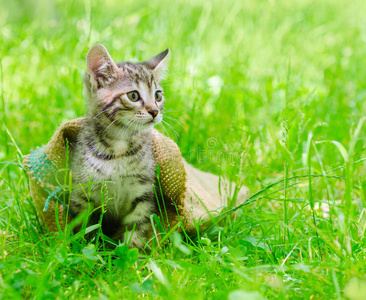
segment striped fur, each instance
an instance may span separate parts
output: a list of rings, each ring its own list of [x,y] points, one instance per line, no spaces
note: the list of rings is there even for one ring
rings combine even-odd
[[[142,248],[151,235],[150,215],[157,212],[156,200],[152,186],[156,181],[155,164],[152,148],[152,139],[151,130],[155,124],[161,122],[164,102],[163,90],[160,84],[160,78],[169,52],[165,51],[147,62],[139,63],[124,62],[117,65],[113,61],[105,48],[98,43],[89,52],[87,58],[87,71],[84,78],[85,89],[89,104],[88,113],[71,156],[71,166],[73,186],[86,185],[82,188],[78,187],[72,190],[70,208],[73,214],[78,214],[88,209],[91,204],[96,209],[89,221],[90,224],[99,222],[102,205],[106,208],[103,218],[102,227],[103,232],[115,240],[125,241],[127,235],[132,247]],[[132,101],[129,97],[129,92],[137,92],[139,96],[139,101]],[[161,95],[160,99],[156,98],[156,91]],[[131,232],[135,225],[135,232]]]

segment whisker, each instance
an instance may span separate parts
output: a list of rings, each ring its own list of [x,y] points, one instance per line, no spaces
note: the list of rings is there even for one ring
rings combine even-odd
[[[128,127],[132,129],[130,131],[131,135],[135,134],[136,129],[135,129],[138,124],[138,120],[134,119],[133,120],[133,121],[131,125]],[[127,134],[127,129],[126,132]]]
[[[125,118],[130,117],[128,116],[123,116],[125,117],[121,117],[115,120],[109,125],[108,125],[104,131],[102,132],[104,132],[117,121],[122,119]]]
[[[165,133],[169,138],[170,136],[170,135],[166,128],[165,127],[163,123],[159,123],[159,125],[161,125]]]
[[[93,119],[97,118],[97,117],[108,110],[109,109],[104,109],[106,110],[103,110],[99,113],[93,117]]]
[[[164,108],[163,112],[165,113],[176,112],[181,112],[179,110],[167,109]]]
[[[162,120],[162,122],[163,122],[170,127],[170,128],[176,135],[178,139],[180,136],[176,130],[168,123],[166,121]]]
[[[127,126],[124,131],[124,133],[128,133],[128,131],[130,128],[134,128],[137,121],[135,120],[137,119],[132,119],[132,123]],[[133,130],[130,131],[132,131],[131,134],[133,134]]]
[[[141,131],[142,123],[140,122],[138,122],[137,132],[140,133]]]
[[[164,118],[167,118],[175,121],[179,123],[183,123],[181,121],[176,118],[175,118],[168,116],[164,115]]]
[[[184,127],[182,122],[177,119],[167,116],[164,116],[164,118],[166,118],[170,120],[175,121],[178,125],[182,127],[185,132],[188,132],[185,127]]]
[[[123,131],[127,130],[128,126],[129,128],[129,123],[132,122],[134,122],[134,119],[131,119],[131,120],[126,123],[128,124],[126,124],[122,127],[120,129],[116,135],[115,136],[115,137],[112,142],[112,144],[121,133],[121,130],[123,135]]]
[[[136,134],[137,130],[136,131],[138,123],[138,122],[136,119],[134,123],[133,122],[133,127],[131,131],[131,134]]]

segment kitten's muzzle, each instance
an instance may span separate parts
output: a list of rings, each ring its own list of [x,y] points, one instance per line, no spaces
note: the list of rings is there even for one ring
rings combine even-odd
[[[153,110],[149,110],[148,112],[153,118],[153,119],[158,115],[159,111],[156,109],[151,109]]]

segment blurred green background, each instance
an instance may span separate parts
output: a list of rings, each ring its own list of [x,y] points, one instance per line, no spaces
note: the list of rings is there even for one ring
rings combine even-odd
[[[357,282],[365,279],[366,152],[366,131],[363,122],[366,111],[366,0],[257,0],[239,1],[219,0],[81,1],[60,0],[44,1],[0,1],[0,160],[2,164],[0,186],[0,225],[4,231],[3,246],[14,265],[4,273],[4,282],[12,282],[19,258],[14,247],[20,241],[24,242],[24,253],[36,257],[33,241],[17,231],[26,222],[17,205],[29,197],[27,182],[19,167],[8,164],[20,161],[20,152],[25,155],[32,148],[46,143],[61,123],[83,115],[87,109],[81,85],[87,51],[95,42],[103,43],[116,61],[139,61],[148,59],[168,47],[172,50],[168,75],[163,84],[166,98],[166,128],[157,127],[177,142],[184,157],[198,168],[216,173],[249,187],[252,195],[264,189],[268,193],[241,211],[240,217],[227,223],[221,230],[218,238],[207,236],[214,242],[208,246],[198,240],[189,261],[199,264],[215,278],[189,275],[192,269],[164,267],[177,294],[166,292],[158,280],[153,281],[157,287],[151,295],[175,297],[179,294],[199,299],[204,297],[221,299],[240,286],[257,291],[269,298],[305,299],[356,297],[362,294]],[[225,258],[221,250],[224,246],[234,253],[240,253],[248,259],[245,263]],[[263,271],[269,265],[281,265],[302,264],[288,272],[275,269]],[[115,282],[102,271],[96,283]],[[126,280],[133,283],[140,269],[134,269]],[[85,297],[96,292],[85,283],[86,289],[80,292]],[[76,288],[66,284],[54,293]],[[269,184],[284,179],[280,189]],[[279,276],[281,284],[272,284],[272,276]],[[58,274],[68,274],[69,269],[61,266]],[[318,177],[309,182],[306,176],[310,172]],[[44,270],[34,266],[33,271],[42,276]],[[293,176],[305,176],[303,181],[295,182]],[[309,208],[309,202],[316,203],[314,209]],[[88,268],[86,263],[77,268]],[[326,174],[337,177],[327,179]]]
[[[82,75],[85,70],[85,56],[90,46],[97,42],[103,43],[116,61],[131,60],[146,60],[169,46],[172,52],[168,77],[164,84],[167,100],[167,114],[183,123],[185,131],[176,123],[169,121],[180,137],[171,132],[171,137],[177,140],[184,155],[195,149],[207,149],[207,139],[214,136],[218,141],[215,151],[239,151],[243,143],[243,135],[250,138],[250,152],[253,163],[269,165],[267,171],[282,169],[281,153],[276,150],[274,141],[286,139],[287,147],[299,163],[309,130],[314,132],[316,140],[336,140],[347,145],[350,133],[366,110],[365,94],[365,1],[359,1],[152,1],[0,1],[0,25],[1,49],[3,118],[21,150],[25,153],[32,147],[46,143],[53,132],[61,122],[83,115],[86,109],[82,89]],[[338,164],[340,159],[331,147],[323,153],[327,164]],[[203,168],[218,172],[216,165],[208,160]],[[193,164],[199,163],[197,155],[188,155]],[[9,140],[1,133],[1,144],[5,145]],[[2,148],[0,158],[6,155]]]

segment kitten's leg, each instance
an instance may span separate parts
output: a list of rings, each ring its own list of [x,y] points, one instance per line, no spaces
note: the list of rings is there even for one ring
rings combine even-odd
[[[150,219],[148,223],[138,224],[136,224],[136,228],[132,231],[133,225],[130,232],[130,230],[125,231],[124,236],[124,240],[128,243],[130,248],[137,248],[142,249],[148,243],[152,236],[153,231],[151,226]]]
[[[143,248],[152,236],[153,231],[151,226],[150,215],[156,212],[156,206],[155,197],[153,193],[148,193],[140,197],[134,199],[132,203],[129,211],[122,221],[121,227],[117,234],[115,238],[120,239],[127,243],[129,242],[131,248]]]
[[[83,191],[77,189],[73,191],[72,192],[70,199],[69,207],[70,211],[73,216],[73,218],[77,217],[79,214],[89,212],[87,211],[92,212],[94,207],[94,202],[92,199],[88,199],[85,195]],[[100,212],[98,211],[91,213],[90,216],[85,216],[89,219],[85,221],[87,222],[86,227],[90,226],[90,225],[98,223],[100,214]],[[73,230],[74,234],[78,233],[80,231],[85,220],[81,220],[79,224],[77,224]]]

